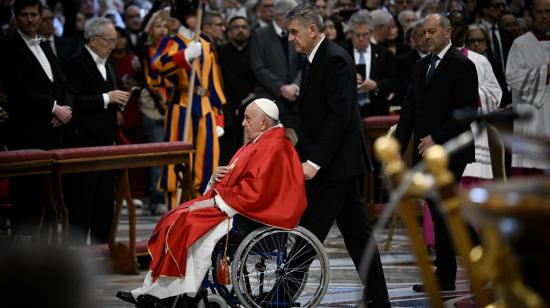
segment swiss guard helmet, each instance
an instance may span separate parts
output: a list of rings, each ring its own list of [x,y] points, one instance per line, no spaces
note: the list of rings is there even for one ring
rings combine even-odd
[[[171,0],[171,16],[178,19],[184,26],[188,26],[185,20],[188,16],[195,15],[199,4],[197,0]]]

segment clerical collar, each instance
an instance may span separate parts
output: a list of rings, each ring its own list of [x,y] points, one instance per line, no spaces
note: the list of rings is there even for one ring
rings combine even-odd
[[[274,126],[267,129],[261,133],[260,134],[260,135],[253,140],[252,143],[256,143],[257,140],[265,133],[272,129],[277,128],[282,128],[283,126],[282,124],[278,124]]]
[[[274,21],[272,21],[272,24],[277,35],[282,38],[283,36],[283,29],[277,25],[278,24]]]
[[[530,30],[537,39],[537,40],[542,41],[549,41],[550,39],[550,32],[545,32],[537,28],[533,27],[532,28],[531,30]]]
[[[26,43],[28,46],[37,45],[41,42],[42,38],[38,35],[35,36],[35,38],[32,38],[28,36],[22,32],[18,29],[17,31],[22,38]]]
[[[91,55],[94,61],[97,65],[105,65],[107,60],[108,59],[102,58],[98,55],[86,44],[85,43],[85,47]]]
[[[194,32],[182,25],[181,25],[179,29],[178,28],[178,33],[182,35],[186,38],[188,39],[192,39],[194,35]]]
[[[312,63],[316,53],[324,39],[325,39],[325,35],[323,34],[321,34],[321,38],[314,48],[313,49],[308,56],[308,60],[311,64]]]
[[[236,43],[237,42],[231,41],[229,42],[239,51],[241,51],[245,49],[247,45],[248,41],[243,41],[245,42],[241,45]]]

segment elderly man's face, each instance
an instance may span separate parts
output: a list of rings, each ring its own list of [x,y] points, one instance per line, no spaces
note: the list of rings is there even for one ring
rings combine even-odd
[[[291,20],[287,27],[289,32],[288,40],[293,44],[297,52],[305,54],[309,54],[315,46],[315,42],[318,32],[317,27],[313,25],[307,26],[302,22],[296,18]]]
[[[451,28],[444,28],[441,24],[440,19],[435,15],[431,15],[426,18],[423,24],[424,35],[426,47],[431,54],[437,54],[449,43],[451,34]]]
[[[354,48],[359,50],[368,48],[370,40],[371,34],[372,34],[367,24],[360,24],[362,25],[357,25],[352,27],[351,40]]]
[[[105,26],[102,35],[99,35],[90,37],[88,45],[99,57],[104,58],[108,58],[112,51],[115,47],[117,40],[117,33],[112,23]]]
[[[244,115],[244,119],[242,123],[245,132],[245,136],[248,141],[251,141],[258,137],[261,133],[267,129],[267,120],[264,114],[254,102],[249,104],[245,111]]]

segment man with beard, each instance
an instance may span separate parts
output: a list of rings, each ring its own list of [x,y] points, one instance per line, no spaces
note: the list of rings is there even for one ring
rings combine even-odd
[[[228,101],[223,110],[224,114],[224,124],[225,134],[220,139],[220,164],[225,165],[236,151],[243,144],[243,129],[240,123],[242,124],[244,108],[247,102],[253,97],[254,87],[254,77],[249,60],[249,46],[250,30],[248,20],[244,17],[240,16],[236,16],[229,21],[227,35],[230,42],[218,49],[219,61],[222,72],[225,94]]]

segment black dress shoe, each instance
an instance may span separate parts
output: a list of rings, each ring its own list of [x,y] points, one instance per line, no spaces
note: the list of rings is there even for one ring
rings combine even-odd
[[[134,305],[137,304],[137,301],[136,301],[131,293],[131,292],[122,291],[118,291],[116,295],[116,297],[127,302],[134,304]]]
[[[440,291],[454,291],[456,288],[455,284],[442,284],[440,287]],[[426,292],[426,289],[424,285],[422,284],[416,284],[411,288],[416,292]]]
[[[170,308],[173,306],[174,302],[177,298],[177,296],[168,297],[163,299],[160,299],[154,296],[148,294],[144,294],[137,297],[137,302],[136,307],[141,308]]]

